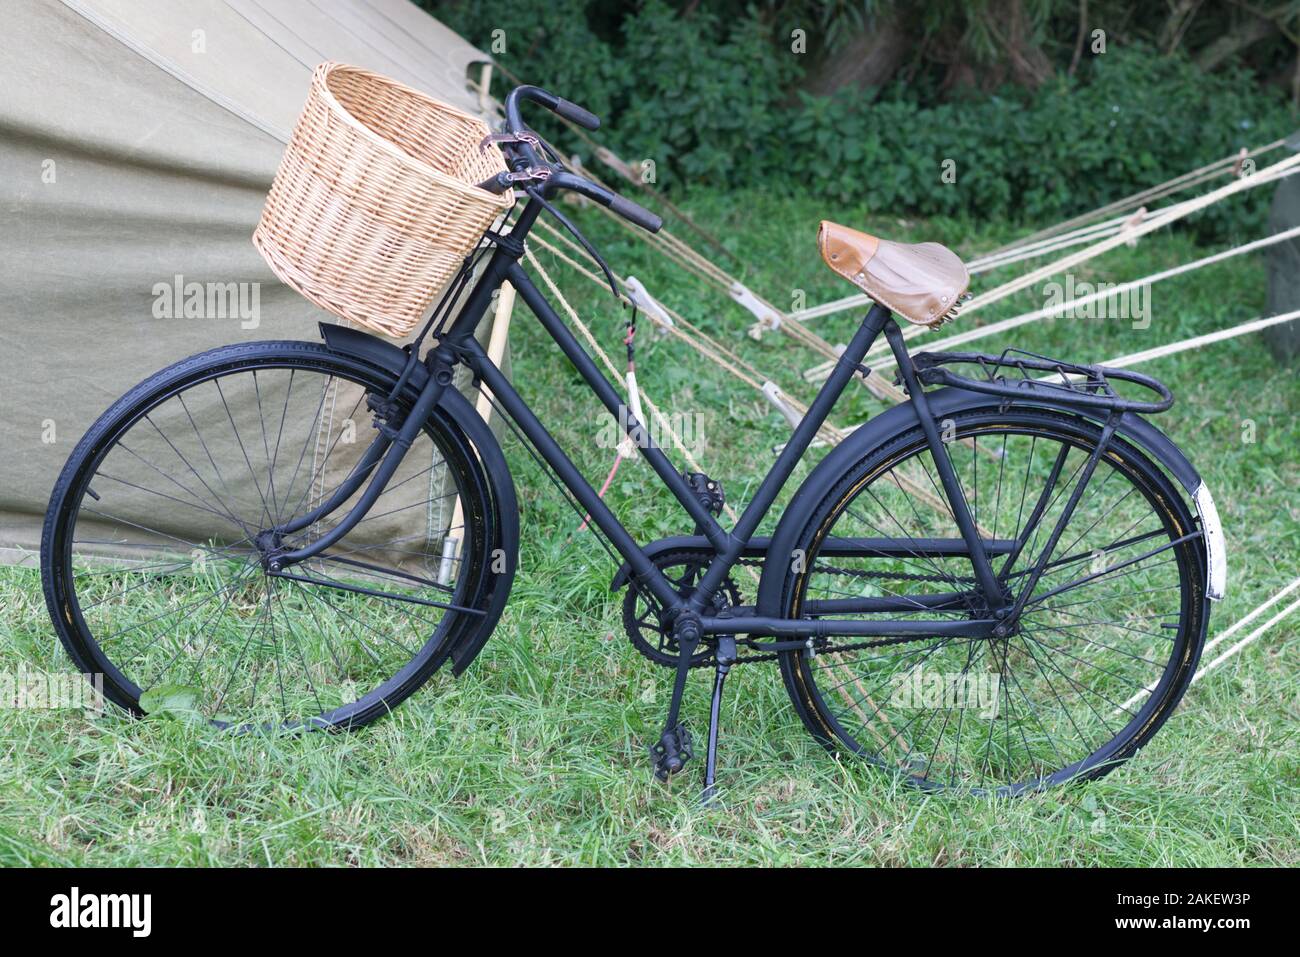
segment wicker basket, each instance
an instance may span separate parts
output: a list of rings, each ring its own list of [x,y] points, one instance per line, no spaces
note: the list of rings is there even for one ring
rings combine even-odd
[[[496,195],[473,185],[506,170],[503,158],[496,146],[480,153],[479,142],[489,131],[485,123],[390,79],[359,68],[326,61],[314,70],[308,96],[271,188],[252,240],[277,276],[309,300],[340,317],[395,338],[405,337],[427,314],[432,301],[444,289],[491,222],[513,204],[513,194]]]

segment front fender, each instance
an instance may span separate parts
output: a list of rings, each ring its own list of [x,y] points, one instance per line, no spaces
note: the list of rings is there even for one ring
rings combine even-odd
[[[446,653],[452,660],[453,674],[460,675],[479,653],[491,634],[505,606],[516,572],[520,532],[517,499],[512,477],[499,444],[491,429],[464,395],[452,387],[441,393],[435,414],[459,428],[482,462],[495,506],[494,548],[500,550],[505,565],[501,571],[488,569],[484,615],[476,620],[466,619],[464,627],[449,641]],[[409,353],[391,343],[355,329],[321,322],[319,331],[330,350],[357,358],[399,376],[405,368]],[[422,364],[416,364],[408,381],[408,390],[417,394],[428,381],[428,369]]]
[[[855,462],[896,435],[919,424],[915,408],[909,401],[892,407],[864,424],[834,449],[811,472],[793,496],[771,538],[768,556],[791,555],[797,538],[821,500],[840,476]],[[1216,600],[1223,596],[1226,583],[1226,558],[1218,516],[1200,475],[1177,446],[1167,436],[1148,421],[1132,413],[1123,414],[1116,431],[1151,456],[1177,480],[1196,504],[1204,527],[1207,552],[1207,594]],[[950,387],[925,393],[935,418],[974,409],[998,407],[998,401],[988,395]],[[765,562],[758,592],[757,615],[779,616],[781,596],[788,568],[786,561]],[[1041,401],[1017,403],[1045,408],[1102,422],[1107,414],[1103,411]]]

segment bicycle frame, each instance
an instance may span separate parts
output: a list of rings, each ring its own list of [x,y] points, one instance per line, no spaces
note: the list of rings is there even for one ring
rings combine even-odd
[[[457,318],[424,360],[431,374],[399,428],[385,427],[335,494],[316,510],[270,532],[284,534],[306,527],[345,503],[369,478],[370,484],[348,514],[323,537],[303,548],[274,556],[272,572],[321,553],[357,524],[384,489],[444,389],[450,387],[454,365],[465,364],[499,407],[509,416],[630,567],[631,575],[655,597],[672,619],[685,613],[698,618],[700,635],[744,635],[794,640],[764,645],[774,649],[807,645],[810,639],[840,636],[875,638],[935,637],[984,638],[998,634],[1009,600],[993,567],[993,557],[1019,551],[1016,541],[982,541],[896,323],[887,309],[873,304],[798,426],[730,532],[721,526],[642,425],[628,414],[622,398],[521,266],[524,239],[543,207],[535,198],[527,203],[506,240],[498,243]],[[710,598],[745,553],[754,547],[756,531],[853,376],[870,373],[861,362],[882,332],[889,342],[935,463],[946,498],[962,536],[961,540],[908,541],[889,539],[854,540],[858,549],[870,554],[966,556],[970,560],[981,599],[991,616],[969,620],[788,619],[752,614],[704,615]],[[689,598],[682,597],[578,469],[474,337],[495,288],[508,281],[612,416],[616,418],[710,546],[712,556]],[[849,600],[836,612],[878,614],[903,610],[886,599]],[[908,601],[940,609],[961,596],[929,595]]]
[[[1007,348],[998,353],[908,350],[904,318],[934,328],[964,300],[968,277],[953,254],[888,242],[824,222],[817,242],[830,269],[869,291],[872,304],[829,365],[829,375],[724,525],[722,490],[669,432],[693,471],[682,472],[637,418],[630,335],[627,384],[525,245],[543,211],[570,232],[621,300],[619,282],[596,248],[550,199],[571,192],[654,234],[663,224],[656,214],[565,167],[560,155],[521,122],[518,105],[526,99],[591,129],[597,118],[547,91],[522,85],[507,95],[505,129],[480,140],[480,150],[500,148],[506,167],[472,188],[527,197],[453,253],[455,279],[406,347],[347,326],[320,323],[321,342],[235,343],[174,363],[117,399],[75,446],[51,493],[40,540],[42,591],[54,630],[79,671],[104,675],[104,696],[138,716],[161,711],[182,691],[190,710],[232,733],[354,729],[389,713],[443,668],[462,676],[495,634],[513,647],[553,639],[551,632],[499,635],[520,555],[519,494],[493,423],[510,428],[618,565],[610,584],[632,654],[674,674],[662,731],[645,742],[657,777],[666,781],[696,755],[683,708],[696,669],[712,670],[703,800],[714,798],[725,677],[740,664],[775,664],[796,716],[819,743],[891,771],[918,788],[1009,796],[1103,773],[1146,746],[1196,676],[1212,600],[1222,597],[1227,569],[1221,528],[1204,482],[1172,440],[1143,417],[1170,408],[1174,394],[1151,376]],[[622,454],[633,443],[685,517],[641,544],[576,464],[594,472],[600,454],[579,436],[568,453],[503,372],[481,325],[498,290],[525,305],[618,425]],[[871,377],[877,349],[890,353],[904,393],[824,453],[809,453],[841,398]],[[762,566],[756,589],[741,588],[742,566]],[[920,305],[908,290],[952,306],[944,314]]]

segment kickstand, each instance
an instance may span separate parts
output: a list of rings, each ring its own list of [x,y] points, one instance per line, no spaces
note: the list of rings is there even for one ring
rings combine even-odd
[[[716,657],[715,678],[711,700],[707,748],[704,789],[701,798],[701,803],[706,806],[712,803],[716,795],[716,766],[721,698],[724,682],[736,657],[736,645],[734,636],[723,635],[718,638]]]

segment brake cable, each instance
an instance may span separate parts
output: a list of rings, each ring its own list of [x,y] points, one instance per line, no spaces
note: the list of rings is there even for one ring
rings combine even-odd
[[[535,186],[527,186],[524,191],[536,201],[562,225],[577,241],[602,270],[613,294],[616,299],[622,299],[623,297],[611,269],[594,247],[570,220],[541,195],[541,191]]]

